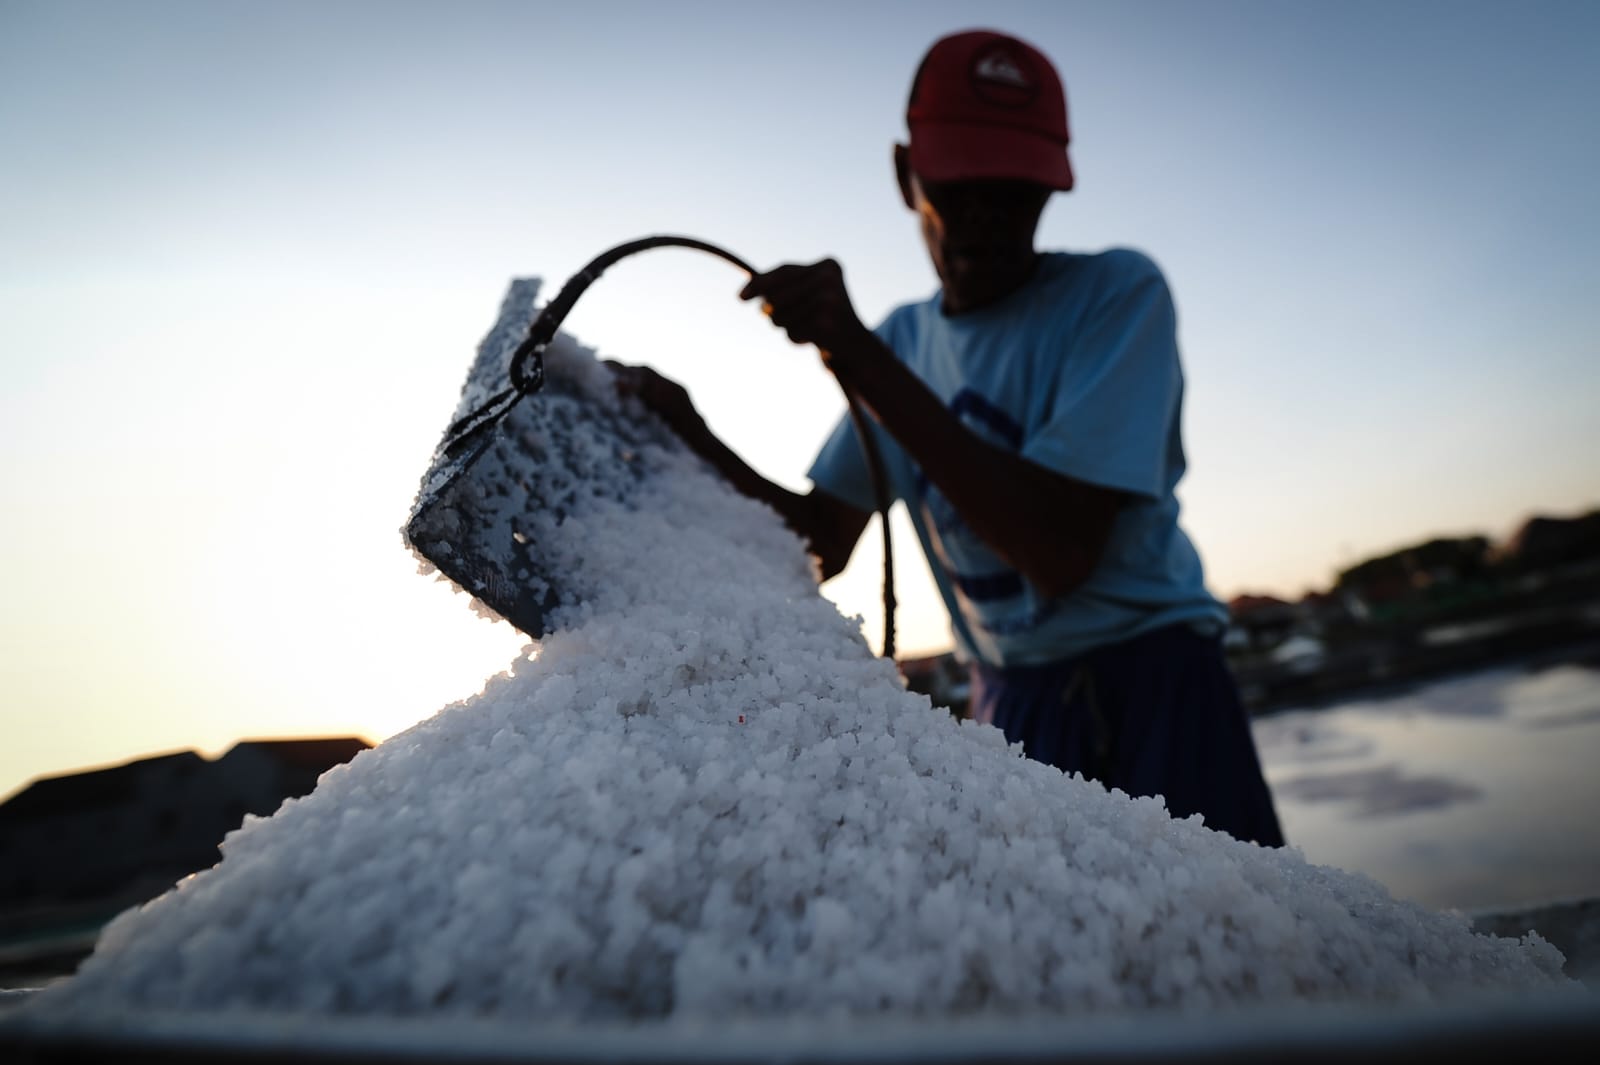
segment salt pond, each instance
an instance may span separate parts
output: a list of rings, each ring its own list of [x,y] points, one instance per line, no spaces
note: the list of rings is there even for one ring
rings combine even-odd
[[[1600,793],[1600,671],[1568,663],[1536,669],[1496,669],[1428,685],[1404,694],[1350,701],[1328,709],[1287,711],[1255,722],[1256,739],[1286,832],[1311,860],[1372,875],[1398,895],[1434,906],[1476,911],[1521,908],[1552,901],[1600,897],[1600,831],[1594,823]]]

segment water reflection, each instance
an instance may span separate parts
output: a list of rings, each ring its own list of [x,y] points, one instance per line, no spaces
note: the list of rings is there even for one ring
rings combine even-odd
[[[1341,731],[1329,720],[1302,714],[1284,714],[1257,721],[1254,726],[1257,748],[1263,759],[1276,764],[1305,764],[1364,757],[1374,752],[1374,741]]]
[[[1600,722],[1600,706],[1565,713],[1553,714],[1530,720],[1524,723],[1524,728],[1535,729],[1545,729],[1562,728]]]
[[[1301,776],[1279,783],[1274,790],[1279,797],[1309,803],[1332,802],[1353,803],[1348,816],[1359,819],[1393,816],[1479,799],[1484,792],[1470,784],[1438,776],[1407,776],[1397,765],[1380,768]]]
[[[1489,718],[1504,717],[1509,713],[1516,686],[1516,675],[1497,671],[1489,674],[1441,682],[1419,690],[1405,698],[1393,701],[1389,705],[1400,712],[1417,713],[1463,718]]]
[[[1382,698],[1368,698],[1321,710],[1292,710],[1253,722],[1258,747],[1288,840],[1312,861],[1372,875],[1398,895],[1436,906],[1474,910],[1514,908],[1565,899],[1600,897],[1600,835],[1592,823],[1600,796],[1600,672],[1572,664],[1532,671],[1497,668]]]

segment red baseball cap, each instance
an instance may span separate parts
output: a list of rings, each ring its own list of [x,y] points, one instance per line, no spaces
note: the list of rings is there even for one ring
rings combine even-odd
[[[1063,191],[1073,188],[1074,178],[1066,150],[1070,139],[1063,86],[1051,62],[1034,47],[1013,37],[992,31],[975,30],[944,37],[932,45],[916,75],[907,112],[910,135],[910,161],[913,171],[927,180],[1016,179],[1032,181]]]

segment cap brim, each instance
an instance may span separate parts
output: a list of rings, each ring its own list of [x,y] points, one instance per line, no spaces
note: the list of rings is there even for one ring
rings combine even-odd
[[[911,126],[910,165],[920,177],[934,181],[989,180],[1001,179],[1033,181],[1060,191],[1070,190],[1075,183],[1065,144],[1018,129],[957,123],[921,121]]]

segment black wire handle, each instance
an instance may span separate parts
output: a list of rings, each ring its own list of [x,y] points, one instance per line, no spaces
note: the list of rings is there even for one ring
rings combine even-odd
[[[868,469],[880,524],[884,565],[882,588],[882,600],[884,612],[884,624],[882,657],[894,660],[896,648],[894,621],[897,603],[895,594],[892,543],[889,527],[889,510],[891,503],[887,490],[886,475],[877,442],[858,400],[853,393],[840,382],[856,434],[861,442],[868,461]]]
[[[502,419],[520,398],[539,391],[544,383],[544,353],[581,295],[611,266],[622,259],[642,251],[663,247],[683,247],[707,252],[753,276],[757,271],[741,258],[716,245],[686,236],[656,235],[621,244],[601,254],[573,276],[533,322],[526,338],[513,353],[509,366],[510,385],[452,424],[446,431],[442,452],[447,457],[455,455],[467,441]],[[890,502],[882,459],[875,437],[855,395],[841,382],[854,428],[866,455],[882,532],[884,567],[883,591],[884,619],[883,657],[893,659],[895,652],[895,607],[892,548],[888,516]]]
[[[514,352],[509,365],[509,387],[500,391],[455,422],[446,431],[443,449],[448,456],[479,430],[501,419],[521,396],[539,391],[544,381],[544,353],[581,295],[612,265],[624,258],[642,251],[669,246],[684,247],[703,251],[723,259],[748,274],[756,274],[754,268],[732,253],[709,243],[685,236],[659,235],[639,239],[612,248],[594,259],[568,281],[553,300],[547,304],[531,325],[527,336]]]

